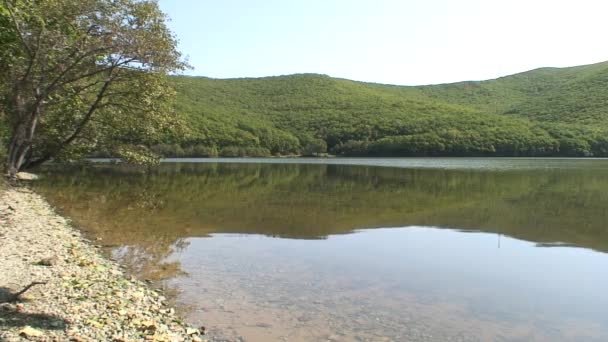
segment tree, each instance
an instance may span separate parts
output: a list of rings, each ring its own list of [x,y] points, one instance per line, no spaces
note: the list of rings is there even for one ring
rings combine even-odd
[[[51,159],[71,159],[91,150],[105,150],[129,159],[142,160],[149,157],[142,145],[157,141],[163,134],[171,131],[178,118],[172,110],[171,100],[174,94],[167,79],[167,75],[187,67],[176,47],[177,41],[165,24],[166,18],[155,1],[131,0],[1,0],[0,11],[0,88],[0,109],[9,128],[8,151],[6,161],[6,172],[13,179],[19,170],[33,167]]]
[[[324,139],[307,137],[302,139],[301,144],[303,145],[300,153],[304,156],[318,156],[324,153],[327,153],[327,144]]]

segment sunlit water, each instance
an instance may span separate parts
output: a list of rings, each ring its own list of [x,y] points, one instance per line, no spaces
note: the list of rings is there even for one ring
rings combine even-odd
[[[148,172],[122,166],[99,165],[68,170],[50,170],[38,187],[57,207],[110,248],[111,253],[142,278],[153,279],[174,292],[176,301],[191,324],[205,325],[217,339],[259,341],[608,341],[608,164],[607,160],[541,159],[446,159],[283,159],[191,160],[187,163],[167,163]]]

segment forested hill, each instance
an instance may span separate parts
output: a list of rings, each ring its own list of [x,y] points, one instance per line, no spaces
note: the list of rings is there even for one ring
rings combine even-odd
[[[545,68],[487,81],[411,87],[374,84],[332,78],[324,75],[307,74],[251,79],[211,79],[203,77],[173,77],[178,93],[177,110],[186,115],[191,131],[187,137],[176,140],[173,145],[156,146],[157,151],[167,155],[185,155],[200,156],[220,154],[224,156],[314,154],[327,151],[339,155],[362,156],[608,156],[608,62],[569,68]]]

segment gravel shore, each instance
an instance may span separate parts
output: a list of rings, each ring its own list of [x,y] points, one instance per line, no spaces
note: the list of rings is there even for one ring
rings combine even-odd
[[[206,341],[202,331],[185,325],[167,304],[163,294],[150,288],[144,283],[126,276],[118,264],[103,257],[97,247],[87,240],[62,217],[56,214],[42,197],[25,188],[0,189],[0,341],[142,341]],[[35,285],[16,299],[15,294],[34,282],[44,283]]]

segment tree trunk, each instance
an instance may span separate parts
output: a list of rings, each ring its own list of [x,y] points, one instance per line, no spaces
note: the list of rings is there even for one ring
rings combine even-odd
[[[39,102],[35,103],[32,110],[27,110],[27,106],[22,96],[18,95],[15,98],[15,110],[18,112],[16,116],[18,120],[13,129],[13,135],[8,150],[8,154],[6,164],[6,169],[7,177],[12,181],[16,180],[16,175],[21,169],[25,162],[32,145],[34,135],[40,114],[41,110]]]
[[[12,140],[9,146],[7,159],[6,163],[6,167],[7,175],[10,180],[15,180],[17,174],[21,168],[25,159],[25,157],[29,148],[27,141],[27,130],[25,124],[18,124],[13,134]]]

